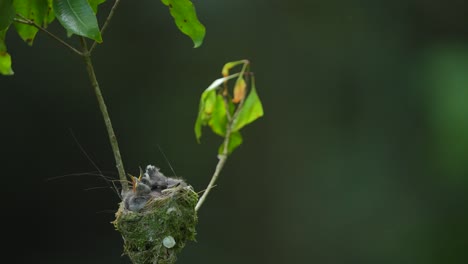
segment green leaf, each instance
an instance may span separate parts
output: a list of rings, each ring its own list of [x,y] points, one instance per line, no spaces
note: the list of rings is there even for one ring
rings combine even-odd
[[[98,9],[98,5],[99,5],[105,2],[107,0],[88,0],[88,2],[90,5],[94,13],[97,14]]]
[[[17,14],[34,22],[38,25],[43,25],[47,15],[48,11],[48,0],[14,0],[13,4]],[[20,36],[24,41],[30,45],[32,45],[35,37],[38,31],[36,27],[20,23],[14,23],[17,31]]]
[[[200,142],[200,139],[202,135],[202,126],[203,126],[207,125],[211,117],[211,115],[216,99],[216,90],[212,89],[210,90],[206,89],[203,93],[200,100],[198,117],[197,118],[195,125],[195,133],[197,141]]]
[[[228,144],[228,153],[226,154],[231,154],[236,148],[242,144],[243,139],[239,131],[231,133],[231,135]],[[219,147],[218,152],[218,154],[223,154],[224,150],[224,143]]]
[[[255,86],[255,81],[252,75],[251,84],[252,88],[247,98],[239,111],[239,114],[233,123],[232,131],[239,131],[241,128],[257,119],[263,115],[263,108],[260,100],[257,94]]]
[[[7,49],[5,43],[5,38],[8,28],[5,29],[0,31],[0,74],[5,75],[13,75],[14,73],[11,67],[11,56],[7,53]]]
[[[203,42],[204,37],[206,32],[205,28],[198,19],[197,17],[195,8],[191,1],[187,0],[161,0],[163,4],[169,7],[170,13],[174,19],[177,26],[181,32],[187,35],[191,38],[194,43],[195,48],[199,47]]]
[[[13,0],[0,0],[0,31],[1,31],[7,28],[12,22],[15,15],[15,11],[13,5]]]
[[[238,76],[238,74],[234,74],[229,76],[217,79],[202,93],[199,105],[199,111],[195,125],[194,129],[196,138],[199,143],[202,135],[202,126],[208,125],[212,117],[213,112],[215,108],[219,107],[219,103],[217,97],[216,91],[220,86],[222,84],[226,81],[234,78]],[[217,113],[215,119],[218,117],[223,114]],[[213,125],[217,124],[216,120]]]
[[[100,32],[95,14],[94,14],[93,10],[87,0],[53,0],[53,6],[55,14],[57,18],[64,28],[70,33],[86,37],[94,40],[100,43],[102,42],[102,38]]]
[[[53,8],[53,0],[47,0],[48,5],[47,9],[46,18],[44,19],[43,26],[45,28],[54,21],[55,17],[55,14]]]
[[[229,70],[236,66],[239,65],[243,64],[248,63],[248,60],[238,60],[240,61],[229,62],[224,65],[222,69],[222,75],[225,76],[229,75]]]
[[[211,128],[213,132],[223,137],[226,133],[227,117],[226,113],[226,109],[224,100],[222,95],[217,94],[216,98],[211,116],[209,121],[208,124]]]

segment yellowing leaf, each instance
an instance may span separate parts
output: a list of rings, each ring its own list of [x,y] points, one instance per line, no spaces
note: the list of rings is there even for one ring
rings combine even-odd
[[[245,97],[246,91],[246,83],[244,79],[245,78],[240,77],[239,78],[236,82],[234,89],[234,97],[232,100],[233,103],[238,103],[242,101]]]
[[[224,65],[222,69],[222,75],[225,77],[229,75],[229,70],[238,65],[248,63],[248,60],[238,60],[240,61],[229,62]]]

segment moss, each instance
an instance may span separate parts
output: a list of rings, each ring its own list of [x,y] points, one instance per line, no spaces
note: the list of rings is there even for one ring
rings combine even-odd
[[[195,207],[198,200],[198,196],[190,186],[187,187],[180,186],[163,190],[161,196],[151,198],[146,204],[144,208],[136,212],[125,209],[124,202],[121,202],[119,209],[116,214],[116,218],[113,222],[114,226],[121,234],[124,240],[124,254],[128,255],[134,264],[168,264],[175,263],[178,254],[184,247],[187,241],[191,240],[195,240],[197,219]]]

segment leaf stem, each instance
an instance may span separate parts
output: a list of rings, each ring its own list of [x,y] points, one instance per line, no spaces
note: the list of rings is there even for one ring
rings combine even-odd
[[[122,187],[122,192],[126,192],[129,188],[120,152],[116,136],[114,132],[109,114],[96,77],[90,54],[85,38],[81,36],[81,44],[83,48],[83,56],[87,71],[99,105],[101,112],[103,116],[108,135],[113,152],[120,180]]]
[[[103,34],[110,22],[115,12],[115,11],[121,0],[115,0],[114,4],[111,9],[107,18],[102,28],[101,29],[101,35],[103,35]],[[97,43],[95,40],[94,42],[89,50],[90,53],[94,50],[97,45]]]
[[[24,24],[36,27],[36,28],[45,33],[75,53],[81,56],[85,55],[84,54],[57,36],[46,29],[38,25],[34,22],[18,14],[17,15],[22,19],[14,18],[14,20],[15,22]]]

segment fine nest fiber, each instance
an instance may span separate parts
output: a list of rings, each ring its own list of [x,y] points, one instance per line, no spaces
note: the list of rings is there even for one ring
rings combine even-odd
[[[197,219],[195,208],[198,198],[192,187],[181,180],[164,176],[156,167],[150,165],[146,168],[146,172],[138,177],[133,177],[133,188],[123,195],[123,199],[116,214],[116,218],[113,222],[114,226],[122,235],[124,242],[124,253],[136,264],[168,264],[175,263],[178,254],[189,240],[195,240]]]

